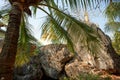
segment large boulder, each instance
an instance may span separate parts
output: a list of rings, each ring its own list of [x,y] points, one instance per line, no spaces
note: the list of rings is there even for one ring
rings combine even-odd
[[[59,44],[49,44],[51,45],[47,45],[40,48],[41,53],[40,51],[40,57],[41,65],[43,69],[45,74],[50,77],[54,79],[58,79],[64,70],[64,67],[67,62],[71,60],[73,56],[72,57],[72,53],[69,52],[66,46],[67,45]]]

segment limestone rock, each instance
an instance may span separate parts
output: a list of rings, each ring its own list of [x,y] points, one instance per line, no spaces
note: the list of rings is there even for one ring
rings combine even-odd
[[[115,51],[113,47],[112,48],[112,43],[110,37],[109,39],[109,35],[108,37],[107,35],[103,33],[103,31],[94,24],[91,24],[91,26],[99,35],[101,39],[101,43],[103,47],[102,49],[101,47],[101,51],[98,53],[97,57],[98,58],[93,60],[96,60],[96,66],[101,69],[104,69],[110,71],[108,70],[113,70],[113,72],[116,71],[119,73],[120,73],[120,58],[116,52]]]
[[[65,65],[65,69],[67,76],[73,78],[77,78],[75,77],[83,74],[87,74],[91,72],[90,71],[94,68],[92,66],[88,64],[81,61],[79,61],[76,59],[74,60],[69,63]]]
[[[75,46],[74,47],[75,50],[77,54],[73,61],[72,61],[66,64],[68,65],[65,66],[65,70],[67,74],[69,77],[72,76],[74,77],[76,74],[76,76],[82,73],[82,72],[88,72],[88,73],[92,71],[94,69],[104,70],[110,73],[120,73],[120,58],[116,53],[112,46],[110,38],[105,34],[94,24],[88,24],[97,32],[95,33],[99,34],[101,40],[101,44],[102,46],[96,56],[93,56],[90,51],[90,50],[87,49],[80,41],[76,42],[76,40],[75,35],[71,34],[70,34],[73,40]],[[87,68],[85,66],[84,68],[83,64],[81,64],[81,62],[86,64]],[[87,69],[87,71],[85,70]]]

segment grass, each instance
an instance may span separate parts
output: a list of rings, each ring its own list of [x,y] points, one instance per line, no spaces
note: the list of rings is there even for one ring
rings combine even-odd
[[[111,78],[110,77],[102,78],[98,75],[88,74],[81,74],[83,75],[79,75],[79,76],[75,78],[71,78],[65,77],[59,80],[111,80]]]

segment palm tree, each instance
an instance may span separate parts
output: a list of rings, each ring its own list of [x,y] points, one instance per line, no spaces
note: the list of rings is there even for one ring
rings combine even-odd
[[[6,80],[10,80],[8,79],[12,80],[13,67],[14,65],[16,52],[17,48],[17,44],[19,35],[19,27],[20,25],[22,12],[19,6],[20,6],[20,4],[16,2],[17,3],[13,3],[12,9],[10,13],[10,18],[9,18],[10,20],[8,24],[7,33],[6,31],[5,37],[5,41],[0,57],[0,64],[1,68],[0,69],[0,73],[1,77],[4,77],[5,79]],[[10,35],[12,36],[9,36]]]
[[[12,7],[9,16],[9,21],[6,34],[5,35],[5,40],[4,44],[0,57],[0,77],[4,77],[4,80],[12,80],[13,78],[13,72],[15,60],[17,49],[18,40],[19,36],[21,22],[24,18],[24,12],[31,16],[31,12],[29,8],[31,6],[32,6],[36,7],[35,10],[36,11],[36,8],[41,9],[44,12],[49,16],[50,16],[51,20],[53,24],[55,33],[56,33],[60,36],[57,38],[63,37],[61,38],[67,39],[67,42],[70,47],[72,50],[73,52],[72,46],[73,44],[67,31],[63,27],[70,24],[71,23],[77,27],[78,27],[80,31],[76,31],[82,33],[83,37],[83,39],[88,40],[85,43],[89,41],[92,36],[92,40],[96,40],[96,36],[92,34],[95,32],[83,22],[80,22],[73,17],[60,10],[59,9],[57,5],[55,4],[54,0],[45,0],[43,1],[45,2],[41,3],[43,0],[9,0],[10,3]],[[90,6],[95,3],[97,3],[102,0],[90,0],[93,2],[91,2],[88,0],[80,0],[82,1],[76,0],[61,0],[61,2],[63,6],[67,6],[72,10],[77,9],[81,7],[81,8],[85,7],[85,9],[88,5]],[[39,6],[39,5],[44,6],[46,6],[50,11],[48,12],[44,9]],[[57,0],[58,3],[59,0]],[[104,0],[107,1],[109,0]]]
[[[21,22],[22,16],[24,11],[28,13],[30,16],[31,14],[29,8],[29,6],[38,4],[38,1],[42,1],[40,0],[36,0],[32,1],[24,0],[26,1],[22,0],[9,0],[12,6],[12,8],[9,15],[9,21],[6,34],[5,35],[5,39],[4,44],[0,57],[0,67],[1,65],[0,72],[0,77],[4,77],[5,80],[12,80],[13,78],[13,72],[15,60],[17,48],[17,46],[19,35],[19,29]]]

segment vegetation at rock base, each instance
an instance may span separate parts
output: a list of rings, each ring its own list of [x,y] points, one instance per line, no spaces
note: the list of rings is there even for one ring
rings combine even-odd
[[[62,79],[59,80],[111,80],[111,78],[109,77],[103,78],[98,75],[88,74],[82,74],[77,77],[75,78],[69,78],[65,77]]]

